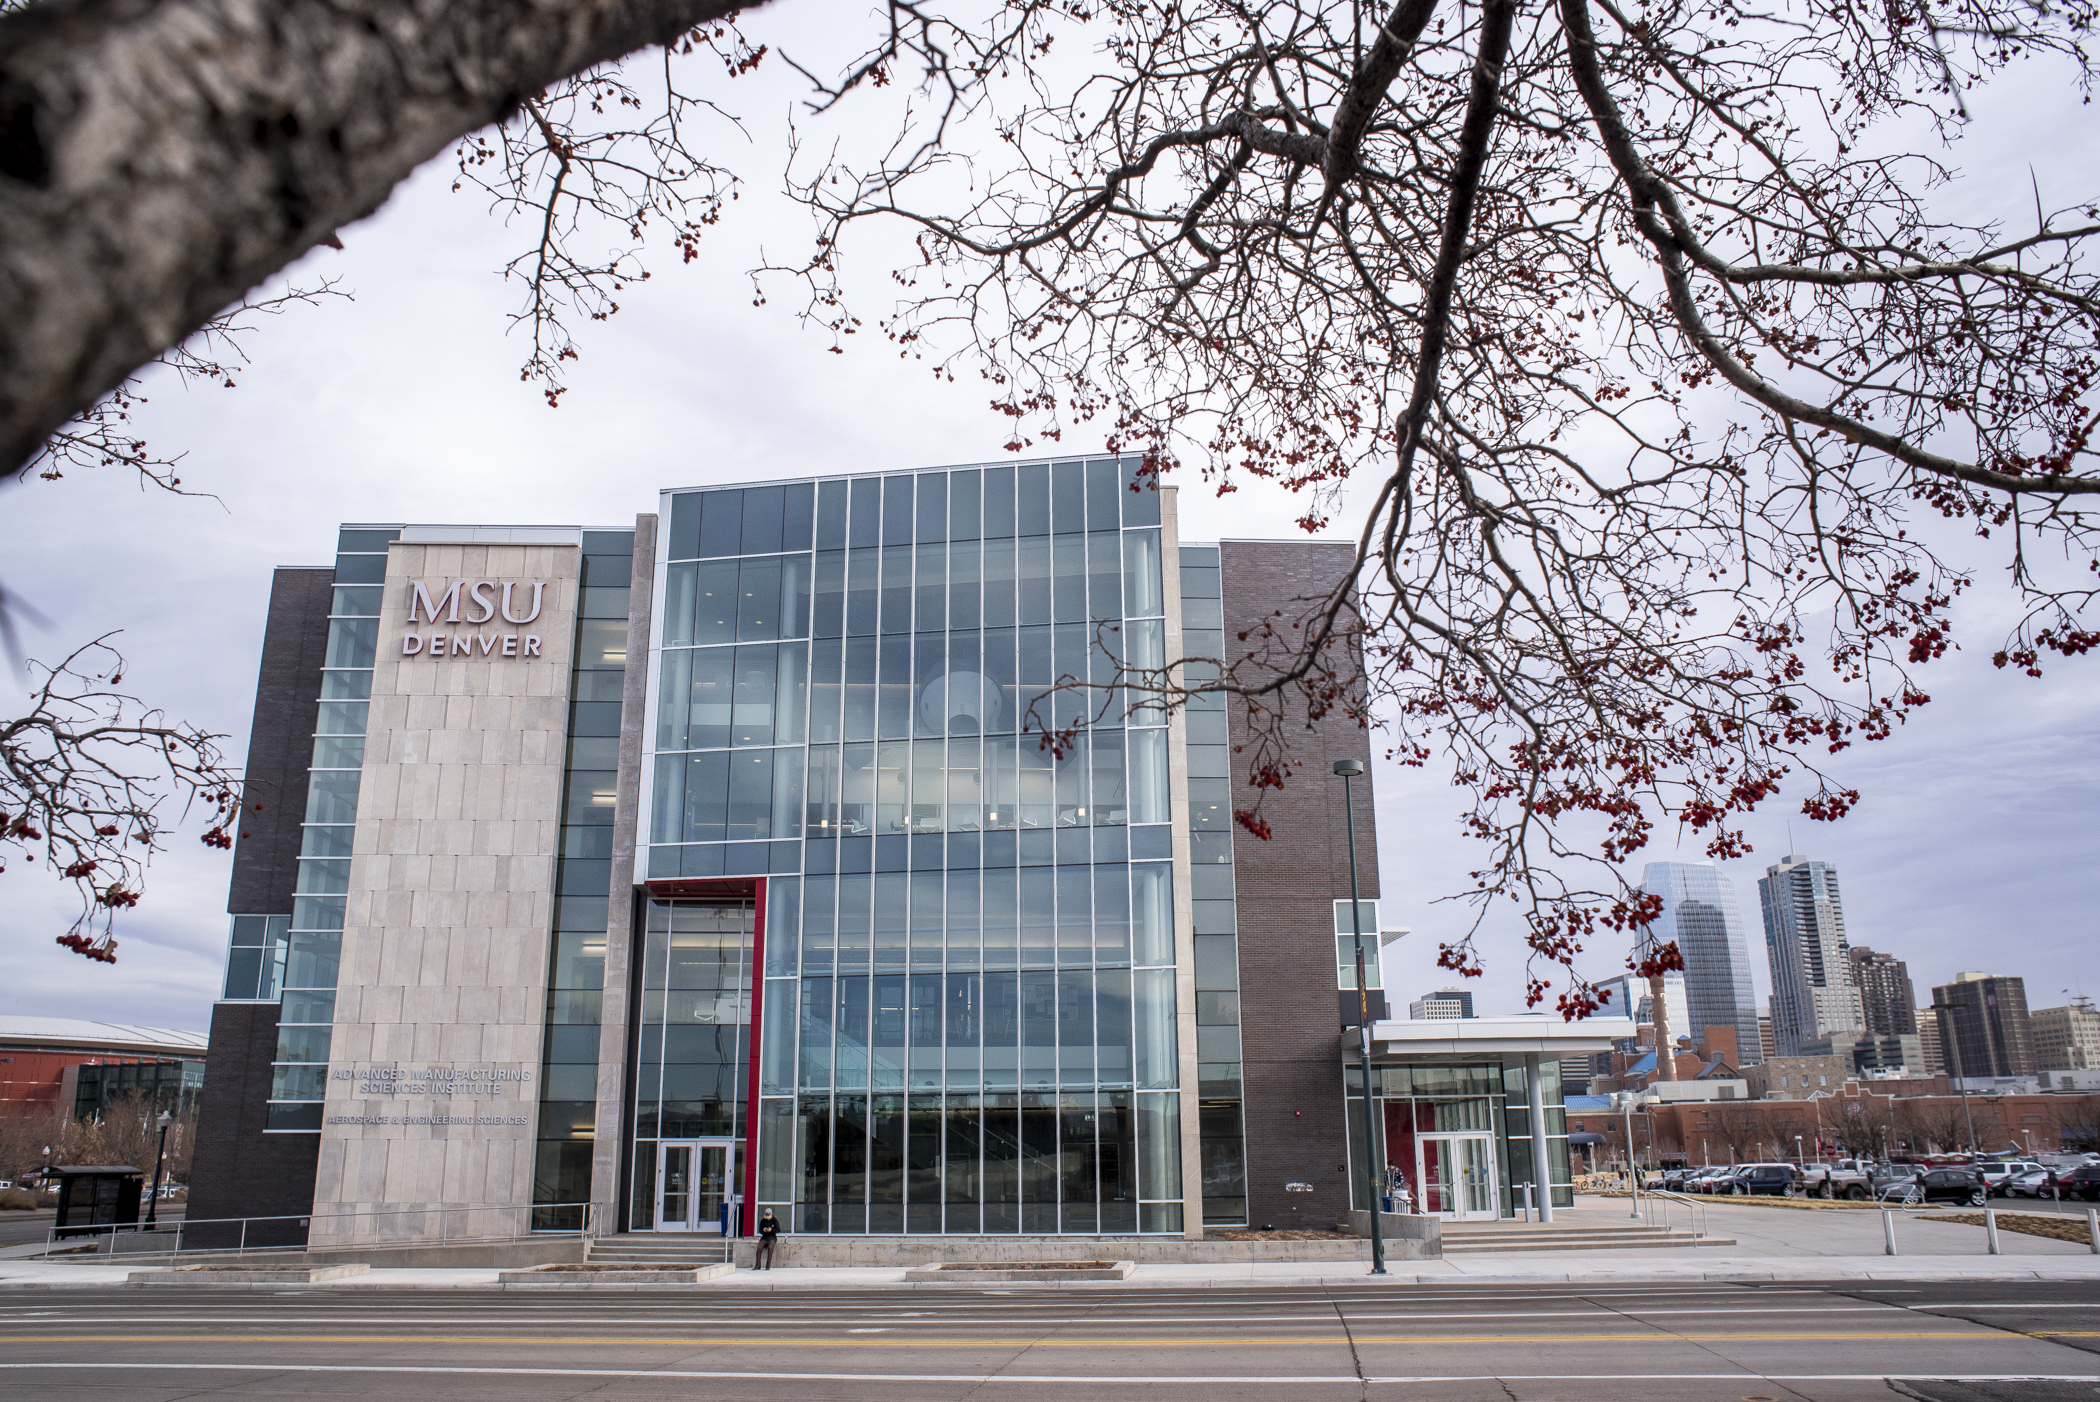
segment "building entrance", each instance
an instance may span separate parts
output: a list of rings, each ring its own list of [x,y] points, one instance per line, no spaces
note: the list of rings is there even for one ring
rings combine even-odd
[[[1484,1133],[1459,1135],[1418,1135],[1415,1142],[1418,1158],[1417,1181],[1421,1189],[1419,1211],[1461,1220],[1499,1217],[1492,1137]]]
[[[740,1146],[727,1139],[659,1141],[653,1226],[656,1231],[720,1234],[723,1230],[724,1208],[735,1183]]]

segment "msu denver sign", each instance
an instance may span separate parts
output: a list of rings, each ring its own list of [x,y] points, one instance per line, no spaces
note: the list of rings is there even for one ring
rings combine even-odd
[[[500,618],[505,625],[518,628],[535,622],[541,614],[546,583],[538,580],[527,583],[458,580],[435,596],[423,581],[410,581],[406,631],[402,640],[402,656],[461,656],[540,657],[542,640],[538,634],[502,631],[444,633],[435,630],[448,625],[477,629]],[[433,630],[426,634],[414,631],[420,624]],[[523,594],[529,588],[529,604]]]

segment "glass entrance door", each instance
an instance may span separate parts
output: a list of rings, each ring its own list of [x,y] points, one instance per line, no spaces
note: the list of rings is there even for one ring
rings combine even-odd
[[[1490,1135],[1422,1135],[1417,1138],[1422,1203],[1417,1210],[1457,1219],[1495,1218],[1498,1214],[1495,1196],[1496,1176]]]
[[[723,1206],[733,1193],[739,1146],[732,1140],[661,1141],[658,1146],[655,1229],[659,1231],[684,1231],[719,1234],[723,1226]]]

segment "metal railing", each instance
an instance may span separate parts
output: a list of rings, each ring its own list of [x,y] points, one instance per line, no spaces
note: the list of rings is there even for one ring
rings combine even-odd
[[[528,1205],[490,1204],[447,1205],[421,1208],[209,1219],[164,1219],[151,1228],[140,1222],[49,1228],[44,1254],[174,1258],[187,1254],[237,1257],[327,1250],[469,1245],[524,1239],[591,1235],[593,1203]],[[534,1216],[552,1209],[580,1209],[577,1227],[554,1230],[532,1228]]]
[[[1645,1210],[1643,1219],[1651,1225],[1659,1225],[1666,1231],[1670,1229],[1674,1214],[1681,1210],[1686,1218],[1688,1229],[1695,1240],[1706,1236],[1706,1205],[1693,1197],[1673,1192],[1650,1189],[1643,1192],[1642,1200]],[[1651,1214],[1660,1216],[1660,1222],[1653,1221]]]

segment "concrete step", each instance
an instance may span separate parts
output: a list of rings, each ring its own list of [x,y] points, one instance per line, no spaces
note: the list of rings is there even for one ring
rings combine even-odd
[[[1667,1231],[1657,1228],[1547,1230],[1452,1233],[1445,1236],[1442,1245],[1444,1255],[1553,1251],[1585,1251],[1730,1246],[1736,1244],[1733,1239],[1713,1236],[1697,1237],[1686,1231]]]
[[[1442,1255],[1525,1253],[1587,1251],[1609,1251],[1727,1247],[1738,1244],[1734,1239],[1715,1237],[1695,1238],[1686,1233],[1681,1239],[1671,1240],[1648,1239],[1629,1242],[1591,1243],[1552,1242],[1497,1245],[1489,1244],[1463,1244],[1445,1243]]]
[[[1660,1235],[1671,1229],[1660,1226],[1615,1226],[1538,1224],[1505,1224],[1483,1227],[1447,1223],[1441,1232],[1445,1239],[1497,1238],[1514,1236],[1531,1237],[1601,1236],[1622,1237]]]
[[[728,1259],[731,1243],[720,1238],[677,1235],[649,1236],[634,1234],[592,1240],[588,1245],[587,1260],[596,1264],[631,1264],[670,1267],[695,1266],[717,1264]]]
[[[1493,1219],[1469,1221],[1446,1221],[1441,1224],[1444,1236],[1482,1234],[1595,1232],[1626,1233],[1659,1232],[1666,1230],[1665,1226],[1635,1221],[1573,1221],[1561,1219],[1550,1222],[1539,1221],[1527,1222],[1520,1219]]]

